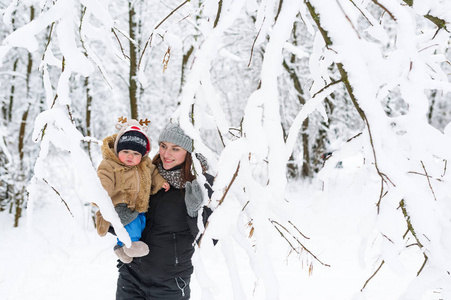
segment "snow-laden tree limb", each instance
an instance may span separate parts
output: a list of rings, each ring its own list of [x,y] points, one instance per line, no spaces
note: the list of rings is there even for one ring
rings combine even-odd
[[[131,241],[116,212],[109,196],[101,184],[96,172],[87,154],[80,146],[81,141],[83,137],[75,127],[69,120],[64,110],[55,108],[41,113],[36,120],[35,129],[33,135],[34,140],[38,140],[42,127],[47,126],[45,135],[41,141],[41,151],[34,168],[35,178],[40,180],[47,181],[45,177],[46,169],[46,162],[50,145],[54,146],[58,149],[69,152],[74,165],[76,168],[75,173],[80,182],[76,189],[80,192],[85,203],[95,202],[100,209],[105,220],[110,221],[118,237],[127,247],[131,247]],[[27,214],[32,215],[32,208],[35,202],[40,201],[34,193],[30,193],[29,201],[30,205]],[[33,179],[29,190],[34,191],[33,185],[39,183]]]

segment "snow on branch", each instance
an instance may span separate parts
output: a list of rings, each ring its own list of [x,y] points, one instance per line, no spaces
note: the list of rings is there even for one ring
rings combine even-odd
[[[360,16],[365,8],[339,0],[326,3],[319,0],[304,1],[325,43],[325,53],[333,63],[332,67],[337,69],[355,108],[363,120],[368,134],[363,147],[372,151],[362,151],[374,167],[381,180],[381,188],[378,202],[375,206],[378,216],[380,234],[392,242],[387,244],[390,251],[381,249],[382,264],[364,285],[377,273],[384,262],[391,265],[396,261],[391,254],[405,251],[409,245],[402,245],[402,240],[407,244],[408,236],[399,236],[400,228],[393,228],[391,215],[398,215],[400,209],[407,224],[408,231],[414,238],[424,257],[424,261],[417,274],[418,278],[423,278],[423,272],[428,266],[442,270],[444,274],[449,271],[451,266],[443,263],[451,259],[448,251],[442,251],[440,247],[446,247],[451,241],[449,236],[440,234],[444,228],[450,227],[449,220],[441,215],[440,211],[446,210],[445,197],[441,199],[438,194],[444,195],[446,189],[446,181],[436,181],[433,188],[430,178],[438,178],[442,172],[442,162],[449,160],[450,154],[441,150],[449,148],[450,140],[442,133],[437,131],[427,122],[426,115],[428,111],[429,101],[425,91],[437,89],[444,93],[449,92],[447,78],[440,75],[443,71],[440,66],[434,63],[434,68],[428,67],[436,54],[432,51],[421,51],[437,43],[445,47],[449,37],[449,33],[441,22],[432,17],[433,23],[442,31],[434,32],[428,22],[418,23],[412,16],[412,2],[404,1],[407,6],[396,1],[382,0],[372,2],[389,15],[391,20],[381,27],[395,35],[398,42],[391,48],[381,46],[378,41],[356,32],[357,28],[350,17],[353,8]],[[408,111],[403,115],[393,117],[386,114],[378,93],[384,91],[383,95],[389,97],[393,88],[398,88],[402,99],[408,104]],[[428,15],[424,11],[430,3],[414,6],[413,12],[421,16]],[[423,169],[426,180],[410,176],[413,171]],[[441,287],[440,276],[433,281],[437,287]],[[444,11],[446,5],[438,0],[441,6]],[[394,210],[394,203],[399,203],[398,208]],[[406,295],[412,293],[413,290],[407,290]]]
[[[51,144],[60,150],[68,152],[75,168],[76,177],[80,180],[79,185],[74,187],[81,195],[84,200],[88,203],[95,202],[100,209],[105,220],[111,222],[119,239],[130,248],[131,242],[129,235],[122,224],[114,208],[110,198],[100,182],[95,169],[94,169],[88,156],[82,148],[80,144],[83,137],[81,133],[76,129],[74,125],[68,118],[63,109],[56,108],[42,112],[37,118],[33,134],[33,138],[37,140],[42,128],[47,125],[46,133],[41,142],[41,150],[34,169],[34,177],[48,183],[45,178],[46,170],[46,161],[48,158],[49,148]],[[35,202],[39,202],[39,198],[34,193],[30,193],[29,203],[32,208]],[[32,180],[31,185],[36,185],[38,181]],[[31,186],[27,189],[34,190],[34,186]],[[31,209],[29,209],[28,214],[32,214]]]

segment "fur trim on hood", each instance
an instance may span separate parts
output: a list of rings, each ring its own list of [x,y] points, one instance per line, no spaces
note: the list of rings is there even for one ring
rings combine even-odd
[[[156,167],[152,163],[147,154],[143,156],[140,163],[136,166],[131,168],[124,165],[119,159],[115,153],[114,148],[115,141],[117,137],[117,133],[112,135],[103,140],[103,144],[101,148],[101,151],[104,161],[109,161],[108,165],[112,166],[107,168],[111,172],[126,172],[132,168],[136,168],[140,176],[140,182],[138,183],[139,189],[136,200],[133,199],[127,204],[130,209],[140,211],[138,212],[143,212],[147,211],[149,199],[151,191],[151,183],[153,187],[158,182],[152,182],[152,175],[154,172]],[[115,206],[123,201],[123,200],[127,195],[122,194],[126,192],[121,188],[117,191],[109,191],[104,185],[104,187],[110,195]],[[123,193],[120,195],[111,195],[114,193]],[[98,170],[99,177],[102,179],[101,175]],[[111,187],[112,190],[115,187]]]

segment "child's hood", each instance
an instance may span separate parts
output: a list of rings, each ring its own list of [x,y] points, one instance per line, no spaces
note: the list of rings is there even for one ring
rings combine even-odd
[[[136,131],[142,133],[143,135],[147,140],[147,151],[145,155],[143,157],[147,156],[151,149],[151,142],[146,132],[147,128],[147,127],[142,125],[137,121],[133,119],[124,123],[118,123],[116,126],[119,130],[114,141],[113,142],[113,146],[112,148],[114,153],[117,155],[117,145],[120,138],[127,132],[132,131]]]
[[[118,138],[118,134],[114,134],[110,136],[105,138],[101,147],[101,152],[103,159],[106,159],[114,161],[119,164],[123,164],[122,163],[116,154],[114,147],[115,147],[115,142]],[[148,153],[147,153],[142,157],[141,162],[145,161],[148,157]]]

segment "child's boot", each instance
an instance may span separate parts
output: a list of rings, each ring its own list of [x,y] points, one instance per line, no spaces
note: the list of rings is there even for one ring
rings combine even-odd
[[[124,247],[123,246],[125,254],[129,256],[130,257],[141,257],[146,255],[149,253],[149,249],[147,244],[141,241],[135,241],[137,242],[132,242],[132,244],[130,248]]]
[[[123,263],[127,264],[132,262],[133,258],[128,255],[124,252],[124,246],[115,245],[114,248],[114,252],[117,256]]]

